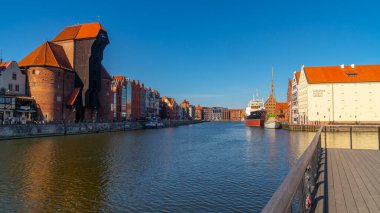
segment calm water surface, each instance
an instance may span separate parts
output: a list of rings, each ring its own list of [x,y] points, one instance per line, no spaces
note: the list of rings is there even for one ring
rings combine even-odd
[[[246,127],[241,123],[204,123],[200,124],[156,130],[146,130],[88,135],[0,141],[0,212],[26,211],[30,212],[53,211],[64,211],[159,212],[258,212],[263,208],[283,179],[310,142],[315,133],[289,132],[285,130],[270,130]]]

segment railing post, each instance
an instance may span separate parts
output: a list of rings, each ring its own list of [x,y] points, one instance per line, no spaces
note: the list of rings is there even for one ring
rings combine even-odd
[[[327,128],[325,125],[324,130],[325,135],[324,133],[325,139],[324,137],[325,143],[325,149],[327,149],[327,141],[326,143],[327,139],[327,132],[326,134],[327,130]]]
[[[352,127],[350,127],[350,149],[352,149]]]
[[[378,137],[379,149],[380,151],[380,127],[378,127]]]

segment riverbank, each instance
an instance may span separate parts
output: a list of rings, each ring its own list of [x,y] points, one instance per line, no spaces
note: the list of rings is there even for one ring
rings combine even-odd
[[[54,136],[77,135],[82,134],[92,134],[101,132],[105,132],[128,131],[133,130],[144,129],[144,122],[114,122],[112,123],[80,123],[60,124],[30,125],[0,125],[0,140],[16,139],[25,138],[41,137]],[[179,126],[200,123],[203,121],[170,120],[163,121],[165,127],[175,127]]]

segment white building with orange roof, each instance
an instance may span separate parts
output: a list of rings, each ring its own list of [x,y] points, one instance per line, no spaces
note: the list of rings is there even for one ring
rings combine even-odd
[[[302,66],[300,76],[298,87],[298,107],[300,124],[352,124],[356,123],[365,124],[376,124],[380,123],[380,88],[380,65],[365,65],[357,66],[353,64],[349,66],[342,65],[336,66],[308,67]]]
[[[290,112],[291,122],[293,124],[299,124],[298,98],[298,88],[300,77],[300,72],[296,71],[293,74],[292,82],[291,107],[291,114]]]

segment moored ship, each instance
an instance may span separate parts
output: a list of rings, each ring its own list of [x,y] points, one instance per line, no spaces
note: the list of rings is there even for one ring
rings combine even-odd
[[[266,113],[264,106],[264,102],[261,98],[261,100],[257,97],[256,99],[254,98],[251,100],[246,108],[246,112],[245,123],[246,126],[257,127],[262,127],[264,124]]]

